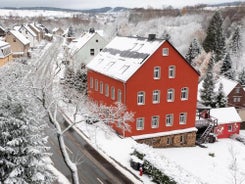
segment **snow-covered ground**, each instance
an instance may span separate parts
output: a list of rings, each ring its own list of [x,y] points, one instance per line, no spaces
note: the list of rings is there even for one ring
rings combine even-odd
[[[91,125],[84,123],[76,125],[77,129],[82,132],[80,136],[85,136],[89,143],[113,163],[118,165],[113,160],[115,160],[130,171],[129,172],[121,167],[117,166],[118,168],[137,183],[152,183],[150,179],[145,175],[139,176],[139,171],[136,171],[130,167],[130,155],[135,148],[142,151],[148,155],[145,157],[166,174],[171,177],[180,184],[215,184],[226,184],[241,183],[245,182],[245,145],[235,140],[229,139],[221,139],[217,142],[213,144],[206,144],[207,148],[195,147],[170,148],[154,149],[145,145],[138,144],[131,138],[121,138],[108,130],[106,131],[102,124],[98,123]],[[64,109],[68,116],[72,117],[72,107],[64,106]],[[241,130],[241,134],[245,135],[245,130]],[[137,180],[135,176],[139,177],[141,180]]]

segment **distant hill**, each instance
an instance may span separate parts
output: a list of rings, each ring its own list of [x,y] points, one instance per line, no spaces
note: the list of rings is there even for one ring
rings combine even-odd
[[[110,7],[106,7],[95,9],[89,9],[85,10],[73,9],[57,8],[53,7],[23,7],[17,8],[9,7],[5,7],[1,9],[19,10],[39,10],[54,11],[58,11],[75,12],[92,13],[101,13],[114,12],[118,12],[128,10],[128,8],[122,7],[116,7],[114,8]]]

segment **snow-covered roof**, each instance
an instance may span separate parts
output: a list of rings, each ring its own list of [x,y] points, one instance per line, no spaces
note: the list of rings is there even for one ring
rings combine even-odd
[[[133,139],[137,140],[141,139],[145,139],[149,138],[158,137],[172,135],[184,133],[196,131],[195,132],[197,131],[197,128],[193,127],[193,128],[180,129],[171,131],[157,132],[159,133],[145,134],[136,136],[132,136]]]
[[[237,112],[237,110],[233,107],[223,107],[225,108],[220,108],[212,109],[210,110],[210,114],[213,118],[214,117],[218,119],[218,124],[225,124],[229,123],[242,122],[241,118]]]
[[[85,45],[89,40],[95,36],[96,33],[97,35],[96,31],[95,33],[88,33],[90,32],[86,33],[77,39],[75,39],[69,44],[70,54],[73,55]]]
[[[125,82],[142,66],[149,56],[153,54],[162,44],[165,41],[160,39],[148,40],[147,38],[133,37],[121,37],[117,36],[87,65],[88,70],[89,69],[108,76],[117,80],[121,80],[121,81]]]
[[[14,35],[17,39],[25,45],[29,44],[31,42],[27,39],[26,38],[26,37],[18,31],[14,30],[10,30],[10,33]]]
[[[235,88],[238,83],[237,81],[234,81],[230,79],[228,79],[222,76],[220,76],[218,80],[215,83],[214,92],[218,92],[218,90],[221,82],[223,85],[223,91],[226,97],[227,96],[228,96],[233,89]],[[198,100],[201,100],[200,95],[200,91],[203,87],[202,88],[203,84],[203,79],[198,85]]]
[[[5,46],[10,44],[6,42],[5,42],[0,40],[0,47],[4,47]]]
[[[23,25],[24,28],[34,37],[36,37],[37,36],[35,32],[27,25]]]
[[[35,23],[31,23],[29,26],[37,32],[39,33],[41,31],[36,27]]]

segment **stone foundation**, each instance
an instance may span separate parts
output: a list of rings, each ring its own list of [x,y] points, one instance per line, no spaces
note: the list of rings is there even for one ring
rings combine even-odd
[[[188,132],[186,133],[176,134],[172,135],[168,135],[160,137],[157,137],[144,139],[135,140],[139,143],[143,143],[151,146],[155,148],[159,148],[174,147],[190,147],[195,146],[196,138],[196,132]]]

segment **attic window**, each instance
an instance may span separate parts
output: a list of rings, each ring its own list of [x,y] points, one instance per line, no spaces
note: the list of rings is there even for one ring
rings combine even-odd
[[[164,56],[168,56],[169,54],[169,48],[163,48],[162,51],[162,55]]]
[[[13,42],[16,42],[16,38],[13,38]]]
[[[98,42],[98,39],[96,39],[96,42]]]
[[[95,53],[94,49],[90,49],[90,54],[92,57]]]

